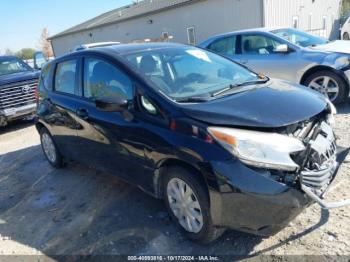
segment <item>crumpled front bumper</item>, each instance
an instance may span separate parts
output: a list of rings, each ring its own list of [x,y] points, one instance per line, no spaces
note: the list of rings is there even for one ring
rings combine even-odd
[[[219,192],[210,192],[212,219],[215,226],[222,227],[226,227],[258,235],[269,236],[277,233],[285,227],[309,205],[314,202],[300,190],[296,188],[290,187],[273,179],[269,171],[249,167],[238,161],[219,162],[211,163],[215,173],[219,182]]]
[[[267,236],[273,235],[277,233],[285,227],[306,208],[310,205],[316,202],[324,208],[334,208],[350,204],[348,200],[330,204],[322,200],[322,196],[318,196],[309,189],[302,185],[289,186],[273,179],[271,175],[270,171],[248,167],[236,159],[235,161],[219,162],[210,163],[219,183],[219,193],[211,190],[210,194],[212,214],[212,218],[214,225],[221,227],[226,227],[258,235]],[[339,169],[339,164],[345,160],[349,150],[344,150],[338,154],[336,167],[329,170],[332,174],[332,178],[328,186],[329,187],[334,179]],[[322,173],[317,174],[322,176]]]
[[[317,203],[324,209],[331,209],[338,208],[350,205],[350,199],[334,202],[329,202],[323,199],[328,191],[331,190],[332,184],[337,175],[341,163],[343,163],[349,152],[349,149],[346,149],[338,147],[337,158],[332,161],[330,165],[326,168],[322,170],[315,172],[302,172],[301,177],[302,178],[301,185],[301,190],[305,192],[311,199]],[[327,187],[325,191],[320,194],[316,192],[314,188],[309,185],[313,183],[327,183],[326,185]],[[304,178],[307,181],[303,181]],[[327,177],[329,179],[327,182]]]

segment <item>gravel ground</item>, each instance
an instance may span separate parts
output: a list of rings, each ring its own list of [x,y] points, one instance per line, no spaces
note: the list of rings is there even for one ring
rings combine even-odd
[[[76,164],[71,164],[64,169],[58,170],[51,168],[44,158],[40,148],[38,135],[32,123],[19,123],[0,130],[0,255],[44,254],[49,257],[54,255],[109,254],[140,255],[232,255],[247,256],[260,254],[269,255],[322,255],[325,260],[338,258],[343,255],[350,255],[350,207],[328,211],[322,210],[315,204],[305,211],[283,231],[271,238],[263,238],[233,231],[229,231],[218,241],[208,246],[202,246],[189,242],[171,222],[161,201],[153,199],[136,188],[120,181],[114,177]],[[331,199],[350,198],[349,186],[350,180],[350,156],[341,167],[334,189],[327,197]],[[350,147],[350,103],[339,108],[336,131],[341,146]]]

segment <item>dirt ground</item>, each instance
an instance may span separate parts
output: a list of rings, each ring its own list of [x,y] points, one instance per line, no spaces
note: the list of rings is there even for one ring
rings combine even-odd
[[[65,169],[57,170],[50,167],[42,153],[37,132],[31,123],[18,123],[0,130],[0,255],[43,254],[48,257],[56,255],[107,254],[140,255],[226,255],[252,256],[260,254],[269,255],[322,255],[324,259],[336,259],[336,256],[350,255],[350,207],[328,211],[322,210],[316,205],[311,206],[284,230],[275,236],[263,239],[259,237],[233,231],[228,232],[218,241],[208,246],[197,245],[186,240],[184,236],[170,220],[161,201],[153,199],[138,189],[122,182],[113,176],[95,171],[76,164],[70,164]],[[337,117],[336,133],[339,137],[338,144],[350,148],[350,103],[340,107]],[[329,195],[329,199],[337,199],[350,198],[349,186],[350,182],[350,155],[340,169],[335,188]]]

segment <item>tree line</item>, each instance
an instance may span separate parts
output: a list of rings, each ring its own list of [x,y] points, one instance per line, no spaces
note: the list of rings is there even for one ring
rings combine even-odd
[[[53,56],[53,52],[51,44],[52,43],[48,40],[49,36],[49,32],[47,28],[44,28],[41,33],[41,35],[39,41],[40,51],[42,51],[46,57],[51,57]],[[33,58],[34,54],[37,50],[36,50],[32,48],[22,48],[22,49],[18,51],[14,51],[8,48],[5,51],[5,55],[9,55],[16,56],[24,60],[28,60]]]
[[[350,0],[342,0],[342,15],[348,15],[348,14],[350,10]]]

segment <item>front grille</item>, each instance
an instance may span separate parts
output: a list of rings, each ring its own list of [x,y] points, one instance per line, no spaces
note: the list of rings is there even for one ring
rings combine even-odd
[[[312,190],[316,194],[320,196],[324,193],[332,181],[335,172],[337,168],[336,156],[337,152],[336,140],[332,128],[325,122],[320,122],[312,128],[309,138],[310,138],[308,142],[309,146],[308,151],[308,155],[304,164],[303,169],[300,176],[302,185],[306,186]]]
[[[31,81],[29,82],[20,82],[13,84],[0,87],[0,110],[4,110],[6,109],[24,106],[35,103],[36,101],[36,94],[37,82]]]

